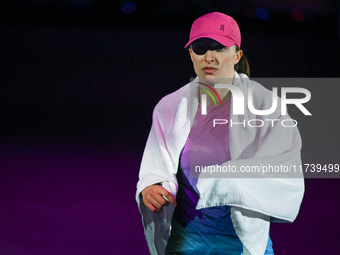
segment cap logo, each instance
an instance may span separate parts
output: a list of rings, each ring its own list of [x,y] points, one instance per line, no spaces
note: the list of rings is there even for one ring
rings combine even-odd
[[[224,31],[224,24],[221,24],[220,31]]]

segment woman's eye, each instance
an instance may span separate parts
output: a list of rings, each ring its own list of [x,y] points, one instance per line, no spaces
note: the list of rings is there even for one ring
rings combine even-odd
[[[224,45],[220,44],[216,45],[212,48],[217,51],[221,51],[225,50],[226,47]]]

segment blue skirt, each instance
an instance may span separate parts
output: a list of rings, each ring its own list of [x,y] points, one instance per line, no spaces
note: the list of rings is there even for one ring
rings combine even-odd
[[[197,228],[197,224],[193,221],[188,224],[183,226],[173,217],[172,222],[171,234],[166,247],[166,254],[168,255],[172,254],[181,255],[229,255],[243,255],[243,245],[237,236],[233,228],[229,231],[225,233],[211,233],[210,231],[206,232],[205,229],[201,227]],[[273,255],[272,242],[269,236],[266,251],[264,255]],[[229,216],[230,224],[233,225]]]

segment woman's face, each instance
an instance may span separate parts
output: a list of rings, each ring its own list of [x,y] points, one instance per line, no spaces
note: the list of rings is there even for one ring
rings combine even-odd
[[[196,75],[201,79],[206,80],[210,80],[215,79],[215,84],[219,81],[224,78],[234,78],[234,65],[238,63],[242,55],[242,51],[240,50],[236,53],[236,46],[226,47],[214,40],[206,38],[202,38],[197,40],[193,42],[189,50],[193,64]]]

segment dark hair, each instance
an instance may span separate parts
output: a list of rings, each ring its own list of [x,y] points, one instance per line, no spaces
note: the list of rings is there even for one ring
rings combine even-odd
[[[239,73],[243,73],[250,77],[250,67],[247,59],[243,53],[241,58],[239,62],[234,66],[234,69]],[[236,45],[235,44],[236,48],[236,52],[237,52],[241,49]]]

